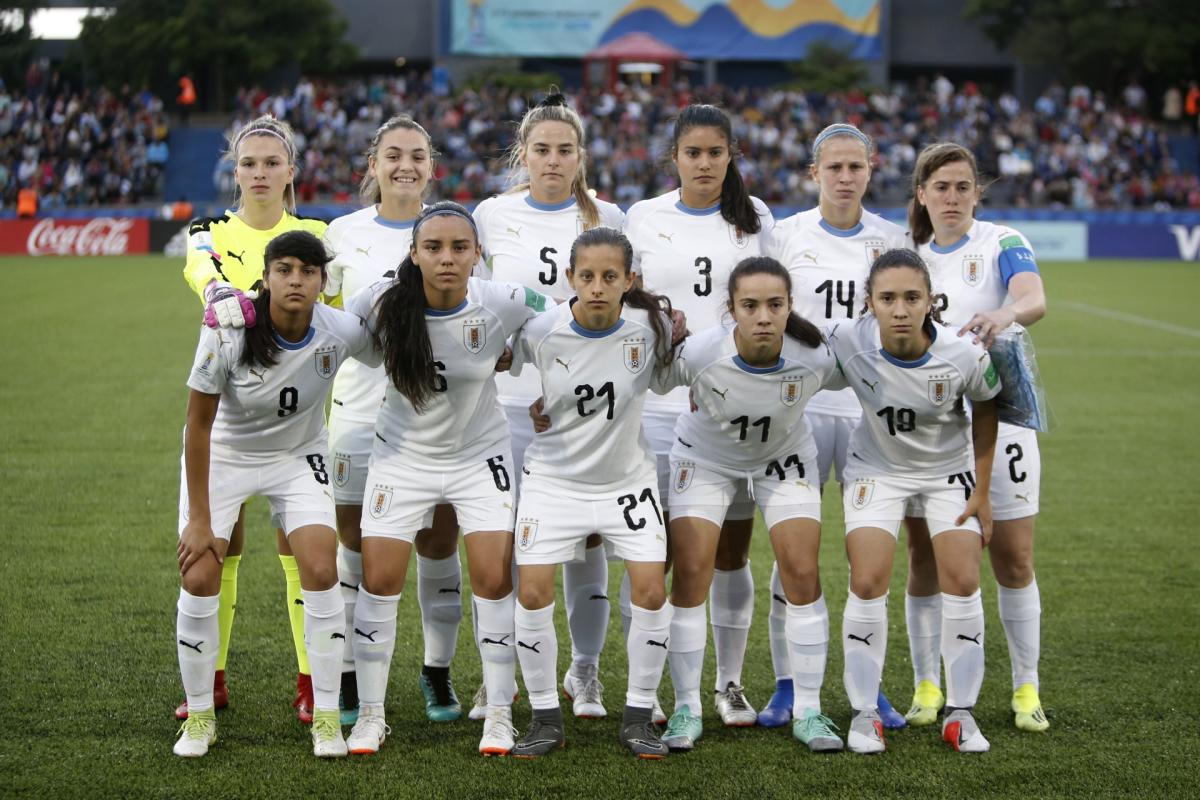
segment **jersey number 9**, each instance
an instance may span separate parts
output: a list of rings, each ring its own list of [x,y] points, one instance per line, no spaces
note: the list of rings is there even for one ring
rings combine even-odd
[[[295,413],[298,409],[298,392],[296,388],[288,386],[283,388],[280,392],[278,416],[281,418],[289,416]]]

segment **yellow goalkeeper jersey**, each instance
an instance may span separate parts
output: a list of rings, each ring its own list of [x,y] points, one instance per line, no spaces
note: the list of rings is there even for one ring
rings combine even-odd
[[[307,230],[321,239],[324,235],[328,224],[322,220],[294,216],[286,211],[278,224],[269,230],[258,230],[250,227],[239,217],[231,211],[220,217],[199,218],[192,221],[189,227],[188,253],[183,272],[186,281],[203,301],[204,287],[214,279],[224,281],[243,291],[253,288],[261,279],[264,267],[263,256],[266,245],[276,236],[292,230]]]

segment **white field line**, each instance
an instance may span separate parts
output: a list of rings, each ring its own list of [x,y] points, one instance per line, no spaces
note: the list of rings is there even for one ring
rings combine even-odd
[[[1195,338],[1200,338],[1200,329],[1182,326],[1154,319],[1131,314],[1075,301],[1058,301],[1055,305],[1092,315],[1116,320],[1190,337]]]

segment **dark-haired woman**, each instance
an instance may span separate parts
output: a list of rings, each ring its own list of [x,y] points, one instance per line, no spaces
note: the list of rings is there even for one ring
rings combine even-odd
[[[629,666],[626,701],[620,729],[620,742],[640,758],[663,758],[668,752],[652,722],[652,711],[666,658],[671,612],[665,601],[666,536],[653,456],[642,433],[642,412],[647,390],[666,391],[673,357],[669,302],[635,286],[630,242],[615,228],[596,228],[579,235],[571,249],[567,277],[577,296],[527,324],[514,345],[514,372],[529,364],[540,371],[543,413],[550,419],[550,429],[537,434],[527,451],[517,515],[514,550],[519,572],[515,643],[534,719],[512,754],[529,758],[544,755],[566,744],[556,685],[557,638],[553,621],[556,566],[577,559],[589,537],[598,533],[614,556],[624,559],[632,593],[632,626],[626,640]]]
[[[523,115],[507,157],[514,185],[509,191],[481,202],[474,211],[487,273],[493,280],[518,283],[561,302],[573,296],[565,273],[572,243],[581,232],[601,226],[620,228],[624,217],[617,205],[594,198],[587,184],[587,153],[584,125],[579,115],[556,91]],[[563,566],[563,590],[572,651],[571,666],[563,677],[563,695],[572,700],[574,715],[581,718],[606,717],[598,666],[610,618],[607,563],[598,538],[593,538],[579,559]],[[541,392],[533,371],[520,377],[507,373],[496,376],[499,400],[507,418],[512,438],[514,491],[519,490],[524,453],[534,435],[528,408]],[[479,719],[487,706],[477,694],[470,716]]]
[[[737,166],[738,148],[727,113],[712,105],[690,105],[683,109],[675,122],[670,157],[680,179],[681,188],[631,206],[624,228],[634,248],[634,267],[647,291],[669,297],[674,307],[685,312],[691,330],[702,330],[721,323],[726,306],[722,291],[735,264],[746,258],[761,255],[774,220],[766,206],[747,192]],[[741,677],[754,600],[754,587],[747,556],[755,509],[749,498],[739,494],[725,521],[711,593],[712,623],[717,668],[714,701],[725,725],[746,726],[755,724],[756,713],[745,697]],[[670,458],[676,422],[688,409],[688,391],[683,387],[668,395],[646,400],[645,433],[656,455],[660,493],[669,499]],[[622,585],[622,607],[627,588]]]
[[[963,335],[990,346],[995,336],[1014,322],[1028,327],[1046,315],[1046,296],[1033,251],[1027,239],[1014,229],[973,218],[983,192],[975,159],[970,150],[952,142],[927,146],[918,157],[913,177],[913,196],[909,208],[910,229],[919,252],[929,265],[936,291],[942,296],[941,317]],[[997,583],[999,615],[1005,630],[1012,671],[1012,709],[1017,729],[1042,732],[1050,726],[1039,699],[1040,595],[1033,565],[1034,529],[1039,506],[1041,462],[1036,432],[1001,422],[991,486],[995,530],[988,552]],[[920,519],[908,520],[910,559],[906,612],[914,672],[914,699],[907,718],[914,725],[933,724],[944,701],[940,688],[938,661],[941,603],[928,532]]]
[[[469,213],[456,203],[442,202],[425,208],[414,223],[412,246],[393,280],[377,283],[347,301],[347,308],[367,320],[389,381],[378,416],[361,517],[363,569],[352,632],[359,697],[359,716],[347,743],[353,753],[375,753],[385,740],[384,696],[396,635],[396,612],[415,535],[436,505],[452,505],[464,534],[477,618],[477,635],[489,705],[479,752],[499,756],[512,749],[513,605],[511,578],[513,502],[509,433],[497,405],[494,371],[510,337],[550,302],[546,297],[517,284],[494,283],[470,277],[480,255],[475,225]]]
[[[318,304],[329,258],[321,241],[308,232],[294,231],[272,239],[264,254],[263,288],[255,303],[257,326],[243,330],[203,329],[188,383],[190,392],[185,429],[178,554],[182,583],[177,613],[177,649],[189,712],[173,752],[183,757],[202,757],[216,738],[213,690],[220,636],[218,625],[218,593],[221,587],[221,566],[242,504],[251,496],[264,495],[297,560],[301,583],[306,651],[312,670],[315,708],[312,734],[314,753],[321,758],[347,755],[338,720],[338,677],[343,625],[343,601],[337,586],[335,516],[330,483],[324,403],[337,368],[370,347],[365,329],[358,317]]]
[[[805,406],[818,390],[846,387],[833,356],[816,327],[792,312],[792,284],[787,270],[772,258],[758,257],[742,260],[733,270],[722,293],[735,327],[715,326],[688,338],[676,371],[691,389],[697,411],[679,416],[671,458],[670,531],[673,561],[670,665],[677,701],[664,740],[673,750],[690,750],[702,733],[700,683],[706,637],[704,603],[713,574],[721,526],[735,495],[740,491],[751,497],[762,511],[775,553],[786,599],[788,644],[795,688],[793,735],[813,751],[840,751],[844,745],[821,710],[820,695],[828,646],[828,617],[824,611],[818,569],[821,500],[814,439],[804,416]]]
[[[423,206],[433,172],[435,151],[426,129],[404,114],[387,119],[377,130],[367,150],[367,165],[359,192],[369,206],[330,222],[326,238],[334,254],[327,291],[335,305],[379,280],[394,277],[397,264],[410,249],[413,225]],[[376,419],[388,380],[382,368],[351,363],[334,382],[329,423],[333,489],[337,503],[339,535],[338,570],[346,606],[348,638],[345,644],[342,679],[343,724],[353,724],[357,717],[357,686],[350,635],[358,588],[362,578],[361,514]],[[439,723],[461,717],[461,708],[449,675],[462,613],[461,574],[457,545],[457,522],[450,507],[441,507],[434,515],[432,525],[416,536],[417,594],[421,615],[424,655],[419,681],[428,718]]]
[[[920,257],[910,249],[892,249],[882,254],[872,265],[865,286],[869,314],[829,329],[828,339],[847,380],[864,407],[862,421],[851,434],[843,502],[851,586],[843,618],[844,681],[855,714],[848,733],[848,747],[857,753],[879,753],[885,747],[877,700],[887,640],[887,593],[899,527],[909,501],[921,503],[928,523],[942,596],[941,653],[947,678],[947,705],[942,737],[958,752],[984,752],[989,746],[971,713],[981,687],[984,669],[984,618],[979,586],[980,551],[992,533],[988,492],[998,424],[994,399],[1001,385],[985,348],[935,323],[929,272]],[[970,416],[963,406],[968,400],[973,405]]]

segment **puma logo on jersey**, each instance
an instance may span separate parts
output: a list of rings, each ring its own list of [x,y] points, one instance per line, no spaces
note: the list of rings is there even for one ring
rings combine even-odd
[[[359,247],[355,247],[356,252],[363,254],[365,256],[369,257],[369,252],[372,246],[365,248]]]
[[[1024,494],[1015,493],[1014,496],[1018,499],[1022,500],[1023,502],[1030,503],[1029,494]]]
[[[721,396],[723,400],[727,400],[726,394],[727,396],[728,389],[724,390],[719,390],[714,387],[710,387],[712,392]]]
[[[518,292],[521,291],[521,287],[519,286],[514,288],[510,294],[510,300],[514,300]]]
[[[252,368],[249,368],[248,371],[260,380],[260,383],[265,384],[265,375],[266,369],[264,369],[260,372]]]
[[[847,639],[859,641],[870,647],[870,643],[869,639],[875,634],[872,632],[864,637],[860,637],[853,634],[847,634]]]
[[[565,370],[569,372],[569,362],[564,362],[561,358],[555,357],[555,362],[562,366]]]
[[[879,381],[872,382],[868,381],[864,378],[860,380],[869,388],[870,388],[873,393],[877,390],[874,388],[878,385]]]
[[[674,234],[669,234],[658,232],[658,237],[663,239],[673,244],[673,241],[672,241]]]
[[[816,253],[812,251],[805,251],[801,254],[801,258],[807,260],[811,262],[815,265],[819,263],[818,258]]]
[[[227,255],[237,260],[244,266],[243,257],[245,253],[245,249],[240,253],[235,253],[232,251],[227,251]]]
[[[506,227],[506,230],[511,233],[520,238],[520,233],[523,227],[524,226],[520,226],[516,228],[510,227]]]

